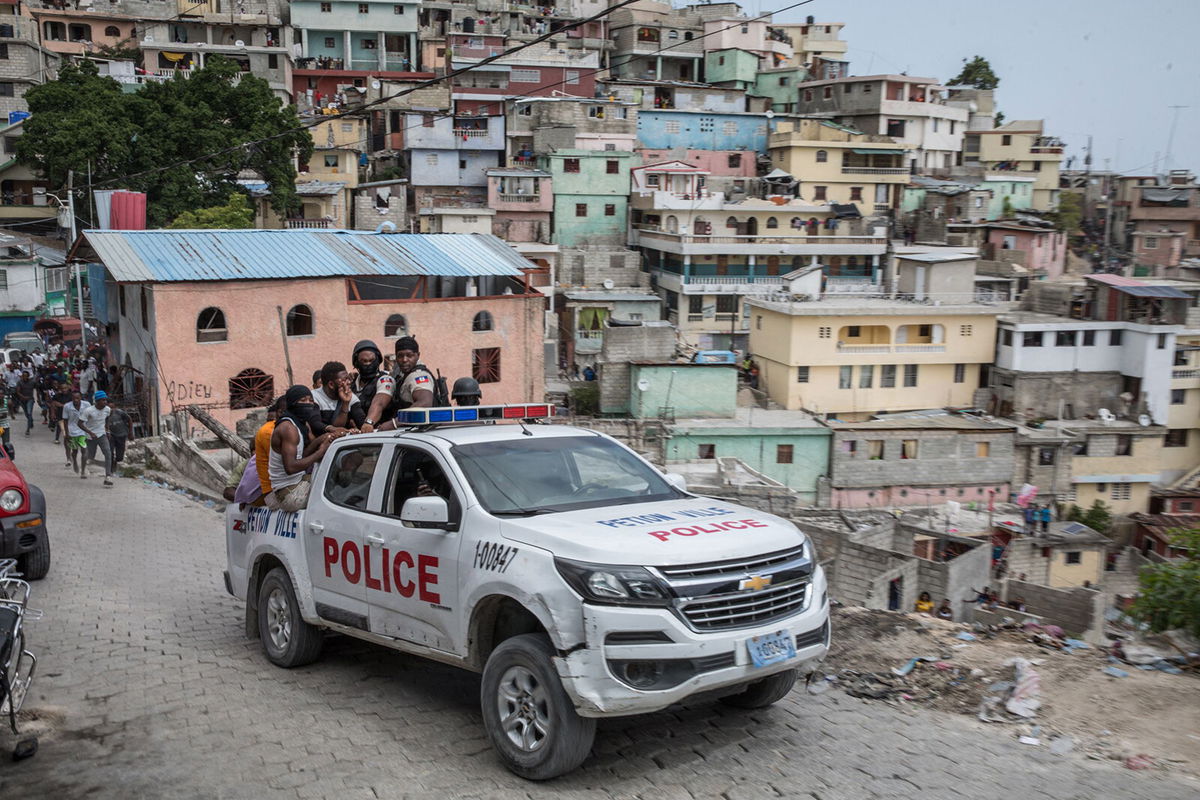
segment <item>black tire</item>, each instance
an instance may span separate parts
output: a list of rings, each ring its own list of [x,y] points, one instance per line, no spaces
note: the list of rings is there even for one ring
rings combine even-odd
[[[293,668],[311,663],[319,657],[323,642],[322,629],[303,621],[290,578],[283,567],[276,567],[269,572],[260,584],[258,598],[259,632],[264,651],[271,662],[285,668]]]
[[[749,684],[745,686],[744,690],[721,698],[722,703],[741,709],[758,709],[767,707],[777,702],[790,693],[798,678],[798,670],[790,669],[775,674]]]
[[[494,650],[484,667],[481,688],[481,704],[484,727],[505,766],[516,775],[531,780],[547,780],[567,773],[579,766],[589,755],[595,736],[596,720],[579,716],[561,683],[552,661],[556,651],[545,634],[523,634],[506,640]],[[527,699],[528,705],[523,709],[516,704]],[[515,739],[527,739],[529,746],[518,743]],[[502,715],[502,705],[509,710]]]
[[[30,581],[43,579],[48,572],[50,565],[50,544],[48,534],[44,534],[39,540],[35,549],[27,552],[20,557],[19,565],[24,579]]]

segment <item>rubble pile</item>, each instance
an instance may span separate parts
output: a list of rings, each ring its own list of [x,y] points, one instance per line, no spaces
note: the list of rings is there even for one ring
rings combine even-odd
[[[1113,758],[1131,769],[1173,767],[1200,774],[1200,719],[1193,711],[1200,706],[1200,643],[1178,632],[1156,637],[1143,635],[1132,627],[1110,627],[1108,644],[1091,645],[1052,625],[1020,624],[1011,620],[992,626],[948,622],[929,617],[857,608],[835,609],[833,643],[823,680],[809,685],[814,694],[835,686],[855,698],[973,716],[1030,746],[1045,747],[1058,755],[1078,750],[1094,758]]]

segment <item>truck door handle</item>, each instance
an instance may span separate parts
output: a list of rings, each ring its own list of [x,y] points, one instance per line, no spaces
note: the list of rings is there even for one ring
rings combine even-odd
[[[322,523],[316,522],[310,522],[309,527],[312,532],[316,534],[320,534],[324,532],[325,527]]]
[[[368,534],[366,537],[367,542],[374,546],[380,546],[384,543],[384,539],[381,535],[373,534]]]

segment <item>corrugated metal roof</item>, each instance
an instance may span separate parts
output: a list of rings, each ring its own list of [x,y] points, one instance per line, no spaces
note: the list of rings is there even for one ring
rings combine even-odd
[[[296,230],[223,230],[83,231],[83,235],[117,282],[211,281],[306,278],[352,275],[429,275],[455,277],[472,277],[492,275],[518,276],[531,264],[495,236],[483,234],[380,234],[356,231],[300,229]]]

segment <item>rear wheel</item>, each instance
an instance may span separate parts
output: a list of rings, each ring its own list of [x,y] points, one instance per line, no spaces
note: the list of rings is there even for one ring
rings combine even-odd
[[[791,669],[783,671],[746,685],[743,691],[721,698],[721,702],[734,707],[745,709],[757,709],[769,706],[784,698],[792,689],[798,677],[798,670]]]
[[[303,621],[289,576],[284,568],[276,567],[267,574],[259,588],[258,605],[260,638],[268,659],[278,666],[289,668],[305,665],[316,660],[319,656],[323,641],[322,630]]]
[[[43,534],[40,538],[36,547],[21,556],[19,562],[20,569],[25,580],[38,580],[44,578],[48,572],[50,564],[50,546],[48,534]]]
[[[491,654],[484,668],[481,689],[481,702],[484,725],[495,748],[507,768],[519,776],[533,780],[545,780],[570,772],[588,757],[595,735],[596,720],[579,717],[563,687],[552,661],[555,651],[545,634],[523,634],[506,640]]]

